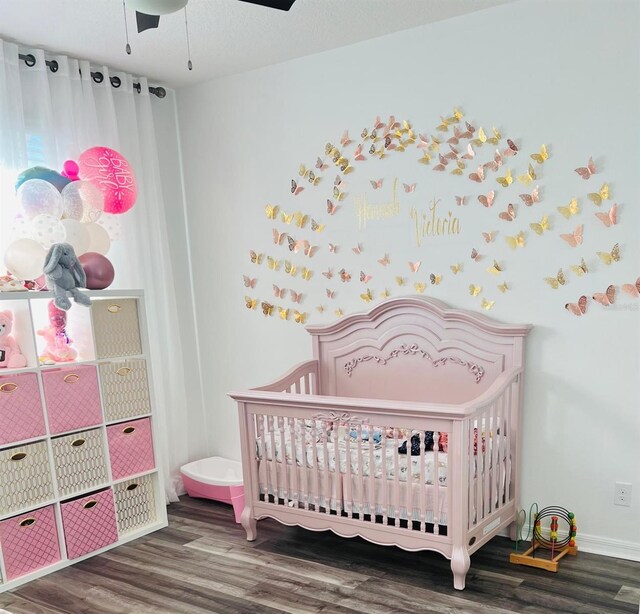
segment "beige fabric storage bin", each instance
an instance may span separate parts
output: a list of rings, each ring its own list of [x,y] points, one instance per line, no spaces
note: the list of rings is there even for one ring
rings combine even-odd
[[[0,451],[0,514],[5,514],[37,506],[42,503],[52,500],[54,495],[51,469],[46,440],[26,445],[7,449]]]
[[[140,355],[142,351],[140,336],[137,303],[137,299],[94,299],[91,306],[96,348],[96,355],[98,359]]]
[[[142,359],[133,359],[99,364],[105,418],[107,422],[130,419],[136,417],[145,415],[151,412],[146,361]]]
[[[52,444],[59,494],[65,496],[81,492],[104,485],[109,481],[105,451],[104,436],[102,429],[94,429],[52,439]]]
[[[154,475],[148,475],[119,483],[114,486],[118,531],[120,535],[126,534],[152,524],[156,521],[156,504],[154,492]]]

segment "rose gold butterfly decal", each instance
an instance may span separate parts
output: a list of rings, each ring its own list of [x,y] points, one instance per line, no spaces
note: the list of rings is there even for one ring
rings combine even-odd
[[[604,293],[594,293],[593,300],[601,304],[606,307],[613,304],[615,299],[616,290],[614,285],[609,285]]]
[[[317,162],[316,160],[315,168],[321,171],[325,171],[328,167],[328,165],[324,163],[324,160],[319,157],[317,157]]]
[[[587,180],[594,174],[596,173],[596,169],[595,164],[591,156],[586,167],[579,167],[575,169],[575,172],[579,174],[582,179]]]
[[[303,293],[297,293],[293,290],[290,290],[291,300],[295,303],[300,304],[303,299]]]
[[[622,284],[622,290],[626,293],[634,297],[640,296],[640,276],[634,284]]]
[[[365,161],[366,159],[362,152],[363,148],[362,144],[359,144],[354,151],[354,160],[357,161]]]
[[[339,271],[339,274],[342,282],[350,282],[351,280],[351,276],[344,268]]]
[[[330,253],[337,253],[339,246],[331,243],[329,243],[329,249]]]
[[[469,179],[478,183],[480,183],[485,180],[484,179],[485,177],[484,170],[483,166],[479,166],[476,172],[473,172],[469,174]]]
[[[470,255],[471,259],[477,262],[478,261],[483,257],[478,253],[478,252],[476,248],[473,248]]]
[[[412,273],[417,273],[420,268],[421,264],[421,260],[416,262],[408,262],[409,267]]]
[[[334,215],[338,209],[340,207],[336,205],[330,200],[328,198],[326,202],[327,204],[327,211],[329,215]]]
[[[523,202],[527,206],[532,206],[534,203],[539,202],[539,188],[537,185],[534,190],[529,194],[520,194],[519,197]]]
[[[403,185],[405,193],[413,193],[415,190],[417,184],[415,183],[409,184],[403,183]]]
[[[348,146],[352,141],[349,137],[348,130],[345,130],[340,140],[341,145],[344,147]]]
[[[246,287],[251,288],[255,288],[257,282],[257,278],[250,278],[249,276],[243,275],[244,285]]]
[[[595,215],[606,227],[609,227],[617,224],[617,204],[613,204],[609,211],[605,213],[596,212]]]
[[[456,203],[458,206],[462,206],[466,205],[466,196],[455,196]]]
[[[419,134],[418,139],[417,148],[422,149],[423,151],[427,149],[429,145],[429,137],[423,134]]]
[[[465,121],[465,125],[466,129],[464,133],[461,134],[460,138],[466,139],[470,139],[474,136],[476,129],[474,126],[469,123],[470,122]]]
[[[335,295],[335,291],[331,291],[330,289],[326,289],[326,294],[329,299],[334,299]]]
[[[277,285],[273,284],[273,288],[274,296],[277,298],[284,298],[286,295],[287,289],[285,288],[279,288]]]
[[[492,207],[494,202],[495,196],[495,191],[491,190],[486,196],[484,195],[479,195],[478,197],[478,201],[485,207]]]
[[[362,246],[359,242],[355,247],[352,248],[352,250],[356,255],[360,255],[362,252],[363,247]]]
[[[495,239],[495,237],[497,233],[497,231],[486,232],[482,232],[482,235],[486,243],[492,243]]]
[[[327,271],[322,272],[322,275],[326,277],[328,279],[332,279],[333,275],[333,270],[330,268],[328,268]]]
[[[461,156],[463,157],[461,158],[470,160],[475,158],[475,151],[472,146],[469,142],[467,146],[467,152]]]
[[[370,180],[370,183],[374,190],[382,188],[384,179],[382,178],[379,179],[374,181],[375,180]]]
[[[384,148],[388,150],[394,150],[399,146],[394,143],[393,144],[392,137],[388,135],[386,136],[385,137],[384,144]]]
[[[312,246],[307,240],[303,240],[305,241],[302,241],[302,246],[304,255],[308,257],[313,257],[317,251],[321,248],[318,246]]]
[[[273,240],[276,245],[280,245],[283,243],[284,239],[288,237],[288,234],[285,232],[281,233],[275,228],[273,228]]]
[[[296,181],[292,179],[291,182],[291,193],[295,196],[296,196],[305,189],[304,188],[304,187],[298,185]]]
[[[516,210],[513,204],[509,203],[506,211],[500,212],[498,217],[503,220],[511,222],[516,218]]]
[[[576,247],[583,243],[583,231],[584,225],[578,225],[572,234],[560,234],[560,238],[562,238],[568,245],[572,247]]]
[[[572,314],[577,316],[581,316],[585,314],[587,309],[587,303],[588,299],[584,294],[578,299],[577,303],[569,303],[565,304],[565,308]]]
[[[288,243],[289,249],[291,251],[297,253],[300,249],[304,247],[304,241],[297,241],[290,235],[286,235]]]
[[[433,171],[442,171],[446,170],[446,166],[448,165],[449,161],[446,157],[441,154],[438,154],[439,162],[440,163],[433,167]]]
[[[511,139],[507,139],[507,143],[508,147],[507,149],[503,150],[502,155],[504,157],[509,157],[517,155],[518,151],[519,151],[517,145]]]
[[[365,274],[363,271],[360,271],[360,281],[364,283],[368,283],[372,278],[372,276],[370,275]]]
[[[489,169],[495,172],[502,166],[503,162],[502,156],[497,149],[494,155],[494,160],[488,162],[483,165],[483,169]]]
[[[390,263],[389,255],[388,254],[384,254],[384,257],[380,259],[378,259],[378,263],[379,263],[383,266],[387,267]]]

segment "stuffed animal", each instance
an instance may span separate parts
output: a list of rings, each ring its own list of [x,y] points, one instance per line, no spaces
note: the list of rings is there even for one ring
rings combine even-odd
[[[24,368],[27,364],[26,358],[21,354],[19,346],[15,338],[11,335],[13,322],[13,314],[9,310],[0,312],[0,368]]]
[[[43,271],[46,277],[48,287],[54,294],[55,305],[60,309],[67,310],[72,306],[67,294],[71,294],[74,298],[75,302],[87,306],[91,305],[90,298],[81,293],[78,288],[86,288],[86,275],[75,253],[73,246],[67,243],[57,243],[52,245],[45,260]]]
[[[48,311],[50,324],[49,327],[37,331],[39,335],[44,337],[46,341],[46,345],[44,351],[40,356],[40,360],[44,362],[48,361],[59,362],[69,362],[75,360],[77,356],[77,352],[71,345],[73,341],[68,336],[66,330],[67,316],[66,311],[59,309],[52,300],[48,305]]]

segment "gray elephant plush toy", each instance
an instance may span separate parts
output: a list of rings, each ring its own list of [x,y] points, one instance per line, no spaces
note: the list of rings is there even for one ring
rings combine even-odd
[[[74,298],[75,302],[87,306],[91,305],[91,299],[77,289],[86,287],[86,275],[75,253],[73,246],[67,243],[58,243],[51,246],[46,258],[43,271],[45,275],[49,290],[53,292],[55,305],[62,310],[68,310],[72,306],[67,294],[71,294]]]

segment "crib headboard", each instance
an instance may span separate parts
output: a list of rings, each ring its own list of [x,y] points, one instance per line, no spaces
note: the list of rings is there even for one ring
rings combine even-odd
[[[486,390],[501,372],[513,366],[522,366],[524,361],[524,339],[531,327],[527,325],[505,324],[471,311],[450,309],[440,300],[422,297],[404,297],[385,301],[366,313],[352,315],[329,325],[306,327],[313,338],[314,356],[319,366],[319,393],[325,395],[441,403],[459,403],[471,400]]]

